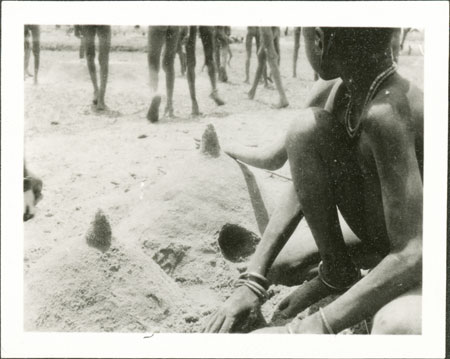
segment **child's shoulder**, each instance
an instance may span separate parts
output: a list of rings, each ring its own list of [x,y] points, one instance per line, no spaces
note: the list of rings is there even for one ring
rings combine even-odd
[[[368,130],[377,130],[385,132],[393,132],[410,129],[412,124],[415,128],[415,118],[423,115],[423,94],[421,90],[410,81],[396,74],[381,86],[377,93],[367,106],[363,120],[366,123],[364,127]]]

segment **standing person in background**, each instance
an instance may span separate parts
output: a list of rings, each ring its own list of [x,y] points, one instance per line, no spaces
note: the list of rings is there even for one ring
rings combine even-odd
[[[148,31],[148,63],[150,76],[151,102],[147,115],[147,119],[153,123],[159,121],[159,108],[161,101],[161,96],[158,91],[159,74],[163,44],[165,48],[162,60],[163,65],[163,69],[166,75],[166,87],[167,101],[164,113],[165,116],[174,117],[173,100],[173,96],[175,77],[174,63],[178,45],[180,30],[180,26],[149,26]]]
[[[298,55],[300,47],[301,27],[294,27],[294,42],[293,61],[293,77],[296,78],[297,76],[297,65]]]
[[[34,84],[38,84],[38,75],[40,63],[40,25],[25,25],[24,28],[24,74],[25,78],[33,76],[28,70],[31,51],[33,54],[34,60]],[[30,36],[32,43],[30,47]]]
[[[196,116],[200,115],[200,112],[196,96],[196,88],[195,84],[196,80],[195,76],[196,58],[196,46],[197,32],[199,32],[203,47],[205,60],[205,64],[208,70],[208,75],[211,86],[210,98],[219,106],[226,104],[219,95],[217,87],[217,72],[214,58],[215,42],[214,27],[210,26],[190,26],[186,46],[187,68],[187,77],[192,105],[192,115]]]
[[[271,77],[272,77],[279,95],[279,101],[271,106],[274,108],[279,109],[287,107],[289,103],[283,87],[279,67],[280,59],[279,50],[280,52],[279,43],[279,39],[280,31],[279,27],[260,27],[259,29],[260,33],[261,45],[258,51],[258,65],[252,87],[248,94],[249,99],[254,99],[259,82],[263,73],[266,61],[268,61],[271,72]]]
[[[214,30],[215,32],[215,48],[214,53],[215,61],[217,65],[218,73],[218,77],[219,81],[224,82],[228,82],[228,76],[226,71],[227,59],[228,56],[231,55],[230,45],[231,39],[230,41],[231,28],[228,26],[216,26]]]
[[[260,42],[261,44],[259,28],[257,27],[253,27],[249,26],[247,29],[247,33],[245,39],[246,58],[245,65],[245,78],[244,83],[250,84],[249,76],[250,68],[250,62],[252,53],[252,49],[253,39],[255,39],[256,51],[257,57],[260,47]],[[266,66],[264,64],[263,75],[265,87],[269,86],[268,85]]]
[[[80,59],[83,59],[85,55],[85,38],[83,34],[82,27],[81,25],[75,25],[74,28],[74,35],[78,38],[80,39],[79,56]]]
[[[104,111],[107,107],[105,103],[105,95],[108,77],[109,67],[109,57],[111,42],[111,26],[107,25],[81,25],[81,33],[85,39],[85,53],[89,72],[94,91],[92,103],[97,111]],[[99,40],[98,53],[98,60],[100,68],[100,87],[98,86],[96,66],[95,63],[95,36],[97,35]]]

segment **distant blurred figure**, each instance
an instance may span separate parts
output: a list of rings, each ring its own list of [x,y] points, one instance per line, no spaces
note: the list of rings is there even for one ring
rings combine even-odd
[[[34,84],[38,84],[38,74],[40,62],[40,25],[25,25],[24,28],[24,77],[33,77],[33,76],[28,69],[31,52],[33,52],[34,60]],[[30,38],[31,37],[32,44],[30,47]]]
[[[413,30],[413,28],[403,28],[402,31],[403,29],[402,33],[403,31],[402,39],[400,44],[400,48],[402,51],[404,47],[404,43],[406,39],[407,34]]]
[[[189,26],[189,30],[186,47],[187,67],[187,77],[192,106],[192,115],[197,116],[201,114],[199,108],[196,96],[196,85],[195,87],[196,79],[195,75],[196,57],[196,45],[197,33],[198,31],[203,46],[205,62],[208,72],[211,88],[211,92],[209,96],[218,106],[224,105],[225,103],[219,95],[217,87],[217,71],[214,59],[215,41],[215,30],[213,26]]]
[[[393,56],[395,62],[398,63],[399,59],[399,54],[404,48],[404,43],[408,34],[408,33],[412,31],[412,28],[396,28],[396,29],[392,37],[392,42],[391,40]]]
[[[177,53],[180,61],[181,73],[183,77],[186,73],[187,67],[186,52],[185,48],[187,41],[187,39],[189,28],[188,26],[181,26],[180,28],[180,32],[177,45]]]
[[[106,110],[105,97],[109,67],[109,57],[111,42],[111,26],[107,25],[82,25],[80,30],[85,42],[84,46],[88,69],[94,90],[93,101],[92,101],[97,111],[102,111]],[[98,49],[99,53],[98,58],[100,69],[100,89],[97,80],[97,74],[95,62],[95,37],[97,34],[99,41]]]
[[[293,62],[293,77],[296,78],[297,76],[297,66],[298,54],[300,47],[301,27],[294,27],[294,43]]]
[[[33,174],[27,170],[26,166],[24,164],[24,189],[23,187],[24,198],[23,221],[26,221],[34,217],[36,211],[35,207],[42,198],[42,194],[43,182]]]
[[[215,46],[214,50],[215,62],[217,66],[218,72],[218,77],[219,81],[223,82],[227,82],[228,78],[226,70],[226,65],[231,59],[232,55],[229,44],[230,44],[231,27],[227,26],[215,26],[214,28]],[[227,58],[231,58],[228,60]]]
[[[83,59],[85,54],[85,38],[82,32],[82,26],[80,25],[75,25],[74,28],[74,34],[76,37],[80,39],[79,56],[80,59]]]
[[[267,60],[271,71],[271,77],[272,77],[279,95],[279,99],[277,103],[272,105],[272,108],[280,109],[287,107],[289,103],[283,87],[279,68],[280,62],[280,48],[279,43],[280,31],[280,27],[259,27],[261,43],[261,45],[258,51],[258,65],[252,87],[248,94],[249,99],[254,99],[258,84],[263,74],[264,68]]]
[[[396,28],[392,35],[391,44],[391,46],[393,59],[398,65],[399,56],[401,45],[401,41],[402,29],[400,28]]]
[[[256,53],[257,55],[260,48],[260,33],[258,27],[251,27],[247,27],[247,32],[245,40],[246,55],[245,70],[245,78],[244,83],[250,83],[249,76],[250,66],[250,62],[252,53],[252,49],[253,39],[255,39],[256,47]],[[267,74],[265,66],[263,72],[265,86],[267,86]]]
[[[178,45],[179,45],[180,26],[148,26],[148,62],[150,79],[151,101],[147,114],[147,118],[149,122],[154,123],[159,121],[159,109],[161,101],[161,96],[158,90],[159,78],[159,73],[162,59],[163,69],[166,76],[166,105],[164,115],[170,117],[174,117],[173,98],[175,76],[174,63]],[[163,53],[163,45],[165,47]]]

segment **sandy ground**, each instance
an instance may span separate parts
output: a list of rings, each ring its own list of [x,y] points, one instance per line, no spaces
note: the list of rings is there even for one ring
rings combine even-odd
[[[257,146],[283,134],[289,122],[296,118],[313,83],[313,74],[301,47],[297,79],[291,76],[293,37],[282,37],[281,71],[290,105],[288,109],[274,110],[269,106],[277,100],[276,91],[259,87],[254,102],[245,97],[250,85],[243,84],[245,52],[243,44],[232,44],[233,57],[228,73],[229,83],[219,84],[219,92],[227,104],[218,108],[209,98],[210,86],[206,72],[200,72],[204,54],[198,40],[197,61],[197,94],[203,117],[190,117],[190,102],[186,78],[181,77],[178,61],[174,100],[177,119],[162,118],[159,124],[149,124],[145,117],[149,104],[148,72],[145,52],[146,37],[133,35],[137,51],[113,51],[110,56],[110,74],[106,98],[110,110],[103,114],[95,113],[90,106],[92,89],[85,62],[78,58],[76,39],[67,36],[63,30],[46,29],[42,34],[43,48],[64,49],[60,51],[42,50],[40,82],[36,87],[29,78],[25,84],[25,154],[28,167],[44,180],[43,200],[39,203],[36,217],[24,224],[25,228],[25,329],[35,331],[195,332],[199,331],[210,313],[231,294],[233,281],[245,267],[245,262],[233,263],[223,258],[217,243],[218,233],[225,223],[237,224],[259,234],[243,175],[236,163],[223,154],[218,158],[205,157],[196,149],[194,138],[200,138],[207,124],[213,123],[222,144],[237,142]],[[112,229],[112,246],[105,253],[86,244],[86,236],[98,208],[107,215]],[[423,88],[423,57],[417,54],[417,41],[411,41],[413,52],[400,58],[400,71]],[[287,181],[263,171],[254,171],[270,209]],[[275,296],[262,308],[266,319],[270,320],[274,307],[291,289],[278,286],[274,288]],[[112,40],[118,50],[127,44],[125,31]],[[164,73],[160,74],[160,90],[164,93]],[[256,58],[252,57],[251,73],[256,69]],[[289,176],[289,168],[283,168],[280,173]]]

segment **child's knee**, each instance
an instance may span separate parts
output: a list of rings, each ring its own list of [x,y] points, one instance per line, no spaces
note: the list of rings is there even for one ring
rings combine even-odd
[[[380,335],[415,335],[413,334],[420,335],[421,333],[421,322],[415,318],[411,318],[411,316],[403,315],[397,315],[389,317],[379,316],[378,313],[376,317],[375,317],[371,334]]]
[[[399,298],[388,304],[377,312],[374,318],[372,330],[372,334],[421,334],[421,303],[422,305],[421,296],[417,295],[412,295],[410,296],[406,296]]]

